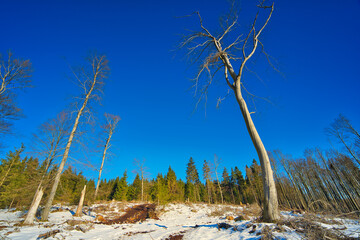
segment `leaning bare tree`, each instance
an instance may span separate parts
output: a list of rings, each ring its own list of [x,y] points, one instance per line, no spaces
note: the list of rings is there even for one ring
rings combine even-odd
[[[100,183],[101,176],[104,163],[105,160],[107,155],[107,151],[110,147],[111,146],[110,141],[115,130],[120,119],[120,117],[119,116],[106,113],[105,112],[106,123],[103,127],[104,131],[107,136],[106,139],[103,153],[102,157],[102,161],[101,166],[99,171],[99,175],[98,179],[94,196],[95,201],[97,196]]]
[[[24,224],[32,224],[39,204],[42,198],[43,192],[44,182],[46,183],[49,178],[49,174],[48,173],[55,160],[60,156],[60,152],[64,151],[65,140],[68,133],[69,127],[69,120],[68,115],[64,112],[62,112],[57,115],[57,117],[48,121],[40,126],[39,133],[33,135],[33,143],[34,155],[38,156],[40,159],[44,159],[43,163],[44,167],[40,181],[37,189],[35,193],[27,215],[24,221]]]
[[[32,71],[31,62],[28,60],[23,60],[14,57],[10,50],[5,57],[0,53],[0,106],[0,134],[9,133],[12,125],[12,120],[17,119],[20,115],[20,109],[16,105],[14,101],[15,94],[15,90],[18,89],[29,87],[31,76]]]
[[[96,55],[88,59],[87,63],[88,63],[87,67],[79,69],[78,72],[73,71],[74,75],[82,89],[83,93],[81,100],[82,103],[80,108],[77,111],[76,116],[73,127],[70,133],[69,138],[67,142],[62,160],[57,171],[53,185],[48,199],[42,214],[42,220],[47,220],[50,210],[58,185],[60,181],[60,177],[64,168],[66,162],[69,155],[70,148],[77,130],[81,117],[86,110],[89,100],[96,98],[98,98],[104,84],[104,80],[107,76],[109,71],[108,61],[104,55],[100,56]]]
[[[238,18],[236,13],[229,15],[221,26],[222,30],[220,34],[212,34],[209,29],[204,26],[203,20],[197,11],[197,15],[199,18],[200,30],[185,37],[180,47],[186,47],[189,55],[194,61],[200,65],[199,71],[194,80],[195,93],[200,91],[199,103],[201,99],[205,98],[214,76],[219,70],[223,70],[225,79],[230,91],[234,93],[236,99],[239,106],[249,134],[256,150],[261,164],[264,190],[264,202],[263,221],[273,221],[279,219],[279,215],[277,194],[274,180],[273,173],[267,152],[255,126],[243,95],[243,90],[247,92],[243,83],[243,78],[244,72],[247,68],[247,63],[254,55],[258,48],[264,49],[264,47],[260,40],[260,36],[268,24],[274,9],[274,4],[270,5],[266,5],[264,0],[258,6],[258,11],[252,23],[249,31],[244,34],[232,34],[238,25]],[[261,14],[268,12],[260,25],[258,20]],[[201,81],[203,74],[208,74],[207,80],[204,84]],[[234,36],[233,42],[227,38]],[[266,56],[269,61],[269,56],[264,52]]]

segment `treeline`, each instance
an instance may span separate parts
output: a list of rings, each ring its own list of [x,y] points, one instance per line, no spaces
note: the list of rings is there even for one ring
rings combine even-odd
[[[278,151],[273,151],[270,155],[274,171],[278,193],[279,202],[283,208],[293,209],[294,208],[317,212],[322,211],[338,213],[344,212],[346,213],[351,212],[360,214],[360,134],[344,116],[340,115],[331,125],[326,131],[331,140],[339,142],[343,147],[343,151],[339,151],[335,149],[327,151],[323,151],[317,148],[305,151],[304,157],[297,159],[285,155]]]
[[[94,199],[95,187],[95,181],[86,179],[81,172],[76,172],[72,167],[68,167],[62,174],[60,183],[55,198],[55,202],[77,204],[81,191],[86,183],[87,189],[85,203],[89,204],[95,200],[139,201],[143,199],[145,201],[151,201],[159,203],[176,202],[196,202],[219,203],[224,202],[238,204],[255,202],[256,196],[250,187],[255,183],[250,183],[247,177],[244,178],[242,173],[238,167],[231,168],[230,172],[224,167],[220,181],[212,179],[209,163],[204,160],[203,167],[203,177],[201,182],[194,160],[191,157],[187,165],[186,177],[186,181],[177,178],[175,171],[170,167],[165,175],[159,173],[155,179],[141,179],[141,174],[137,174],[131,184],[129,183],[126,170],[121,177],[109,180],[105,179],[101,180],[98,193],[96,199]],[[46,176],[43,180],[43,186],[45,186],[45,194],[42,200],[42,204],[46,203],[47,195],[54,179],[57,169],[56,165],[44,175],[46,172],[46,162],[41,163],[37,158],[29,157],[22,157],[24,150],[23,146],[19,149],[14,151],[10,151],[4,159],[1,159],[0,172],[0,208],[23,207],[27,207],[30,205],[35,192],[41,179]],[[259,165],[254,160],[252,165],[248,169],[251,173],[257,184],[261,181],[261,173]]]
[[[120,177],[108,180],[104,179],[100,181],[98,192],[95,200],[95,181],[86,179],[81,173],[69,167],[63,172],[59,186],[56,192],[55,201],[72,204],[77,204],[81,191],[86,183],[87,187],[85,205],[100,200],[139,201],[150,201],[158,203],[179,202],[227,203],[236,204],[258,203],[261,207],[263,203],[263,189],[261,168],[255,160],[245,168],[244,175],[237,166],[229,169],[223,168],[219,172],[219,164],[216,157],[212,163],[206,160],[202,162],[202,176],[200,176],[194,160],[190,158],[187,163],[185,180],[179,179],[170,165],[166,174],[159,173],[155,178],[151,179],[144,178],[144,163],[138,164],[140,168],[133,181],[129,183],[127,171]],[[278,150],[269,152],[277,188],[280,207],[284,209],[301,209],[313,212],[321,212],[346,213],[351,212],[360,213],[360,136],[347,119],[340,115],[327,130],[330,139],[338,141],[344,146],[343,151],[335,150],[323,151],[317,148],[306,150],[303,157],[296,159],[284,154]],[[46,200],[57,170],[57,165],[48,165],[49,161],[40,161],[36,158],[24,156],[24,145],[18,149],[9,152],[5,158],[1,159],[0,172],[0,208],[23,207],[29,207],[40,180],[45,188],[42,205]]]

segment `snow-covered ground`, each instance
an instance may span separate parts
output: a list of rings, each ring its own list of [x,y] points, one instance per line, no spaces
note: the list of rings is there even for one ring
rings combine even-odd
[[[113,219],[123,214],[123,210],[136,204],[132,203],[125,203],[114,202],[110,203],[94,205],[90,210],[86,210],[88,214],[81,217],[74,217],[72,214],[75,207],[63,207],[58,210],[50,213],[48,222],[37,222],[32,226],[20,226],[24,213],[20,211],[16,211],[0,210],[0,239],[45,239],[37,237],[42,234],[57,230],[59,230],[58,233],[46,239],[137,239],[141,240],[150,239],[171,239],[170,236],[183,235],[183,239],[222,239],[226,240],[237,239],[246,239],[250,240],[261,239],[261,234],[264,234],[265,229],[272,230],[272,236],[276,239],[304,239],[304,234],[285,225],[281,227],[275,224],[256,223],[254,217],[249,217],[249,220],[235,221],[229,216],[236,217],[243,214],[244,208],[239,206],[233,206],[197,204],[170,204],[158,207],[159,216],[159,220],[151,219],[133,224],[118,224],[108,225],[102,224],[96,221],[96,215],[100,214],[107,219]],[[335,219],[336,224],[318,223],[323,227],[327,229],[333,228],[349,237],[355,238],[360,238],[360,225],[358,220],[340,219]],[[288,212],[282,212],[283,219],[288,219],[301,218],[300,214],[292,214]],[[219,228],[219,224],[222,224],[230,228]],[[70,220],[81,220],[79,221],[68,221]]]

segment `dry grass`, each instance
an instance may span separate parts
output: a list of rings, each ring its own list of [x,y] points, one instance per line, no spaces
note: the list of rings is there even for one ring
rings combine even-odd
[[[210,214],[208,214],[208,216],[213,217],[221,217],[227,215],[232,215],[236,217],[236,216],[243,215],[243,209],[239,208],[239,206],[234,205],[216,205],[214,210],[214,206],[210,206],[210,207],[212,210]]]
[[[332,219],[328,220],[323,217],[321,217],[311,214],[307,214],[302,217],[284,220],[280,220],[277,224],[278,226],[285,225],[293,229],[297,232],[305,236],[305,238],[309,240],[326,239],[332,240],[333,239],[343,239],[352,240],[356,238],[349,237],[345,236],[338,230],[334,228],[330,229],[322,227],[319,223],[334,224],[340,224]]]

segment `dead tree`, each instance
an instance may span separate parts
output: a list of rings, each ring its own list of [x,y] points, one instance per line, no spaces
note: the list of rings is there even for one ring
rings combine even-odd
[[[21,110],[15,105],[14,99],[16,95],[14,90],[25,88],[30,86],[31,76],[32,71],[31,62],[28,60],[23,60],[14,58],[13,54],[9,51],[6,57],[0,54],[0,134],[7,134],[11,132],[12,120],[19,119]]]
[[[263,176],[264,204],[263,221],[274,221],[279,219],[278,200],[273,173],[267,152],[255,126],[243,95],[243,91],[248,92],[244,86],[243,74],[247,67],[247,63],[254,55],[258,48],[264,50],[264,46],[260,40],[260,36],[269,22],[274,9],[274,4],[268,6],[262,1],[258,6],[258,11],[249,30],[245,35],[239,34],[235,36],[234,40],[229,43],[224,39],[234,35],[229,33],[234,31],[238,24],[238,19],[235,13],[229,15],[222,25],[222,30],[220,34],[212,34],[209,29],[204,26],[202,16],[197,12],[199,20],[200,30],[185,37],[184,41],[180,45],[181,48],[186,47],[189,55],[194,57],[194,61],[200,64],[199,71],[194,80],[195,95],[198,91],[200,95],[197,105],[202,99],[206,99],[208,90],[213,80],[214,75],[222,69],[224,73],[224,77],[230,91],[232,91],[239,106],[249,134],[258,155],[261,165]],[[259,25],[258,18],[261,12],[268,12],[262,24]],[[207,80],[204,84],[201,80],[204,74],[208,74]],[[271,64],[269,56],[264,52],[270,64]],[[239,65],[236,71],[236,65]]]
[[[63,151],[66,136],[68,132],[69,128],[69,121],[68,116],[65,112],[61,112],[56,118],[48,121],[40,126],[40,130],[38,134],[34,134],[33,147],[35,152],[33,152],[41,158],[44,157],[44,169],[37,189],[35,193],[27,215],[24,224],[32,224],[35,215],[33,213],[37,211],[38,205],[38,200],[40,203],[43,193],[43,192],[39,190],[43,189],[44,181],[46,182],[46,177],[49,177],[48,172],[50,168],[53,164],[54,160],[60,156],[60,152]]]
[[[219,189],[221,198],[221,202],[222,204],[224,203],[223,198],[223,194],[220,182],[218,176],[218,170],[217,172],[219,165],[219,160],[216,154],[214,156],[214,170],[216,177],[217,182]]]
[[[60,177],[64,168],[66,162],[69,155],[70,148],[72,144],[81,117],[86,110],[87,105],[89,101],[94,98],[99,98],[98,92],[101,91],[104,82],[103,80],[107,77],[109,70],[108,66],[108,62],[105,56],[98,56],[97,55],[88,59],[89,69],[83,68],[77,72],[73,71],[75,77],[78,81],[83,91],[82,103],[76,114],[76,117],[66,145],[63,157],[56,174],[54,182],[48,199],[42,214],[42,220],[47,221],[50,210],[58,185],[60,181]]]
[[[348,152],[357,163],[360,167],[359,149],[360,151],[360,135],[354,127],[353,127],[348,119],[341,115],[339,115],[339,117],[334,120],[330,127],[326,129],[326,132],[330,135],[334,137],[342,143]]]
[[[141,201],[145,200],[144,199],[144,176],[146,173],[147,166],[146,168],[145,164],[145,160],[142,160],[134,159],[134,163],[137,167],[137,169],[133,171],[138,174],[140,174],[139,175],[141,179]]]
[[[84,187],[81,193],[81,195],[78,206],[76,212],[74,216],[80,217],[82,212],[83,204],[85,197],[86,189],[86,185],[84,185]]]
[[[30,82],[31,74],[32,70],[30,61],[28,60],[15,59],[11,51],[9,51],[5,59],[0,53],[0,79],[1,83],[0,90],[0,95],[4,94],[7,91],[11,90],[11,89],[28,87]]]
[[[104,149],[102,157],[102,161],[101,166],[99,171],[99,175],[98,179],[94,196],[95,201],[97,196],[100,183],[101,176],[105,159],[106,159],[107,154],[107,150],[111,147],[110,142],[111,138],[120,119],[120,117],[115,115],[105,113],[105,117],[107,122],[103,127],[104,130],[107,135],[107,137],[105,143]]]

